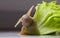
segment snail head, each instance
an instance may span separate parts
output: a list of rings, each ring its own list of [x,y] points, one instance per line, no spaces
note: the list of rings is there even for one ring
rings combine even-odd
[[[34,6],[34,4],[28,11],[28,12],[19,19],[15,26],[16,28],[17,26],[21,21],[22,23],[22,25],[29,25],[30,24],[32,20],[30,15],[32,10]]]

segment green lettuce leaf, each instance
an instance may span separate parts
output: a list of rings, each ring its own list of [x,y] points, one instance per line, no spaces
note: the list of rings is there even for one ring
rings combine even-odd
[[[36,7],[36,11],[33,17],[33,19],[35,22],[38,29],[41,35],[42,34],[48,34],[53,32],[57,32],[60,31],[60,5],[57,5],[55,1],[49,3],[45,2],[41,3],[43,4],[38,4]]]

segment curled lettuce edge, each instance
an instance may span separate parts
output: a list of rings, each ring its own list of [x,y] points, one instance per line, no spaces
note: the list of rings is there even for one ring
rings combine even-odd
[[[42,3],[37,5],[36,7],[36,11],[33,18],[36,23],[36,26],[38,30],[40,33],[41,34],[48,34],[54,32],[58,32],[59,31],[60,33],[60,5],[58,5],[57,6],[56,1],[53,1],[49,3],[45,2]]]

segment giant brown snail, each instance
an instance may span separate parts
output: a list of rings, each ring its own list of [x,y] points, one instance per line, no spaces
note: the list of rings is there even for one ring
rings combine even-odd
[[[32,26],[33,23],[34,25],[33,21],[33,17],[30,16],[31,12],[34,7],[34,4],[28,11],[28,12],[21,17],[16,24],[15,27],[17,27],[17,25],[21,22],[22,22],[22,26],[23,25],[20,33],[21,35],[25,35],[29,34],[27,31],[28,28],[29,30]]]

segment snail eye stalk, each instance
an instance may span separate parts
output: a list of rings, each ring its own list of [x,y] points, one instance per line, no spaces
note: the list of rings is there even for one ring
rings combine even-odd
[[[34,6],[35,5],[31,6],[31,7],[26,14],[28,16],[30,16],[32,9],[33,11]]]
[[[20,18],[14,27],[17,27],[18,25],[22,20],[22,18]]]

